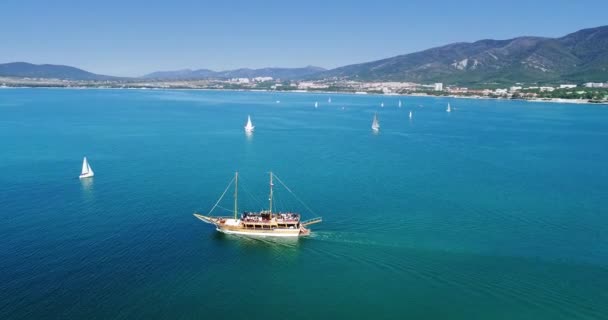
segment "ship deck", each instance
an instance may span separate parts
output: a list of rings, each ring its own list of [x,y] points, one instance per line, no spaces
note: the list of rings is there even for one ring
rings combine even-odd
[[[198,214],[194,214],[195,217],[205,222],[215,225],[217,230],[224,233],[249,235],[272,236],[302,236],[309,235],[311,232],[300,223],[299,219],[276,219],[276,217],[269,219],[263,219],[259,220],[255,219],[247,220],[235,219],[232,217],[211,217]]]

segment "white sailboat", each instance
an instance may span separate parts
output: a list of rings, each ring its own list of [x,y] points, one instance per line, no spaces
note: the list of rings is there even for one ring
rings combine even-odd
[[[384,107],[384,103],[382,101],[380,106],[383,107]]]
[[[372,123],[371,127],[374,132],[378,132],[380,128],[379,122],[377,116],[377,114],[374,114],[373,122]]]
[[[449,102],[447,106],[446,112],[449,112],[447,113],[451,112],[451,107]]]
[[[330,96],[328,99],[328,103],[331,103],[332,101]]]
[[[318,102],[315,102],[314,107],[317,108],[318,108]]]
[[[409,113],[409,119],[412,119],[413,118],[413,114],[411,110]]]
[[[403,107],[402,106],[402,102],[403,101],[399,100],[398,105],[399,108]]]
[[[246,124],[244,128],[246,133],[251,133],[253,132],[255,127],[253,125],[250,116],[248,115],[247,123]]]
[[[85,178],[93,177],[94,175],[94,173],[90,165],[87,160],[86,155],[83,160],[82,168],[81,173],[79,177],[80,179]]]

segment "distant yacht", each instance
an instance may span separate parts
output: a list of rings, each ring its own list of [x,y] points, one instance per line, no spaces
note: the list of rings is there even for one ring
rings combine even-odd
[[[409,119],[412,119],[413,118],[413,114],[411,110],[409,113]]]
[[[255,127],[253,125],[250,116],[248,115],[247,123],[246,124],[244,128],[246,133],[251,133],[253,132]]]
[[[374,132],[378,132],[380,128],[379,122],[378,119],[377,114],[374,114],[373,122],[372,123],[371,127]]]
[[[447,106],[446,112],[449,112],[447,113],[451,112],[451,107],[449,102]]]
[[[332,101],[330,96],[328,99],[328,103],[331,103]]]
[[[80,179],[85,178],[93,177],[94,175],[94,173],[90,165],[87,160],[86,155],[83,160],[82,169],[81,173],[79,177]]]
[[[383,107],[384,107],[384,103],[382,101],[380,106]]]
[[[318,108],[318,102],[315,102],[314,107],[317,108]]]
[[[276,103],[279,104],[280,102],[280,100],[276,100]]]
[[[403,101],[399,100],[398,105],[399,108],[403,107],[402,106],[402,102]]]

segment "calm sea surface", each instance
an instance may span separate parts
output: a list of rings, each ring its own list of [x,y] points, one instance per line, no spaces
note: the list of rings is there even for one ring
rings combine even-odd
[[[314,319],[328,318],[409,319],[608,319],[608,106],[439,98],[213,91],[15,89],[0,89],[0,319],[208,319],[219,318]],[[267,204],[268,171],[273,170],[313,211],[307,210],[277,185],[277,206],[300,210],[308,218],[323,216],[324,223],[312,226],[313,236],[291,242],[223,236],[191,215],[196,211],[206,212],[214,205],[237,169],[241,178],[241,209],[260,209]],[[77,179],[85,154],[97,176],[84,182]],[[252,137],[246,137],[242,128],[249,114],[257,128]],[[375,111],[380,119],[381,131],[376,135],[369,129]],[[222,208],[231,208],[231,190],[214,213],[227,214]],[[449,101],[454,112],[444,112]]]

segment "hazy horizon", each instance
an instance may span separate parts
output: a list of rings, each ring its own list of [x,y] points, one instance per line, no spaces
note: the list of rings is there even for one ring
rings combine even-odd
[[[203,4],[193,1],[181,1],[177,4],[152,4],[142,1],[132,1],[127,4],[112,0],[97,4],[56,1],[52,6],[41,11],[39,1],[6,1],[0,14],[0,40],[4,45],[0,55],[0,63],[23,61],[36,64],[59,64],[77,67],[94,73],[118,76],[139,76],[158,71],[189,69],[209,69],[217,71],[244,68],[317,66],[329,69],[418,51],[455,42],[471,42],[483,39],[507,39],[522,36],[558,37],[582,29],[606,25],[604,13],[608,4],[594,0],[581,5],[577,3],[542,0],[531,4],[519,0],[503,5],[476,1],[459,4],[415,1],[406,4],[393,1],[385,1],[353,6],[346,2],[326,4],[316,0],[296,4],[265,1],[264,6],[242,1]]]

